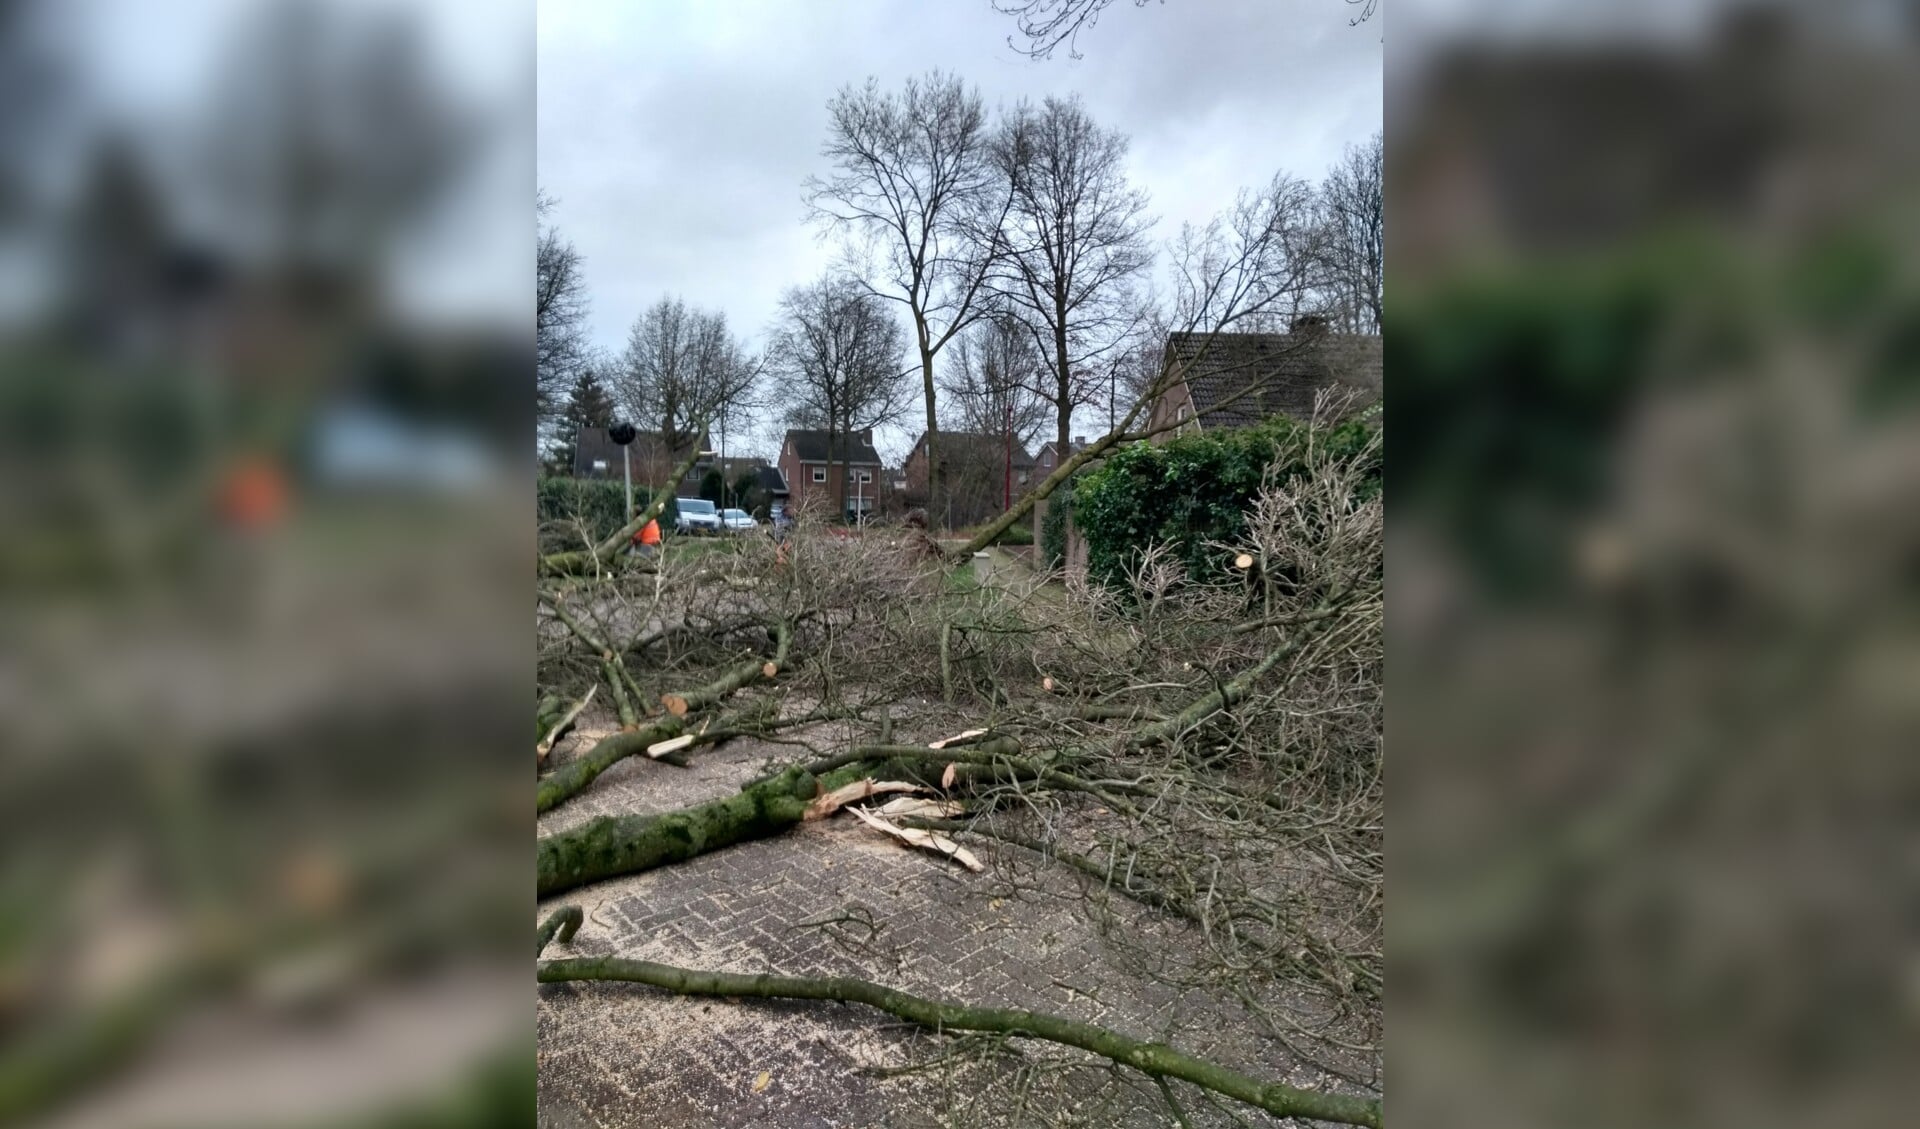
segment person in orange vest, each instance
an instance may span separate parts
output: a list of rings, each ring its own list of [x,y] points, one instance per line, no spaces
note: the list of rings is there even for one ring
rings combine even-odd
[[[231,528],[248,531],[259,531],[272,528],[280,524],[288,507],[288,492],[284,477],[276,463],[263,456],[249,456],[238,461],[229,470],[221,482],[218,502],[221,518]]]
[[[661,542],[661,531],[656,519],[650,519],[642,528],[633,535],[632,541],[633,551],[640,556],[651,557],[656,553]]]
[[[279,586],[271,546],[275,534],[285,527],[292,499],[286,473],[277,459],[266,452],[242,454],[221,473],[215,484],[213,555],[208,578],[208,593],[218,592],[214,615],[223,623],[242,627],[263,615]]]

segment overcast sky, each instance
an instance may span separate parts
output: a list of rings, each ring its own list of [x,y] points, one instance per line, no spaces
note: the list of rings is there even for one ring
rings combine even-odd
[[[805,221],[801,182],[828,169],[820,155],[828,100],[841,86],[874,76],[887,88],[934,67],[956,72],[978,87],[989,106],[1077,92],[1097,121],[1131,136],[1130,176],[1150,193],[1163,240],[1188,221],[1203,222],[1230,202],[1235,192],[1283,170],[1316,181],[1345,148],[1381,128],[1384,12],[1356,28],[1343,0],[1170,0],[1141,7],[1119,0],[1079,40],[1080,59],[1028,60],[1007,46],[1015,23],[985,0],[729,0],[725,3],[544,0],[538,6],[538,165],[540,185],[560,202],[550,218],[582,253],[591,297],[590,338],[616,352],[639,311],[666,293],[726,313],[736,332],[758,347],[774,319],[781,290],[816,277],[837,255]],[[773,455],[779,427],[760,426],[761,454]],[[916,431],[886,438],[882,452],[900,455]],[[729,446],[744,450],[735,420]]]

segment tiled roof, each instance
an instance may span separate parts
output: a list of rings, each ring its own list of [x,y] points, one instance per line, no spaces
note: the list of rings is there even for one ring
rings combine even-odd
[[[786,494],[790,492],[784,476],[778,467],[764,465],[758,468],[758,485],[770,494]]]
[[[1225,333],[1170,333],[1166,360],[1189,366],[1185,380],[1192,394],[1196,413],[1204,427],[1240,427],[1277,414],[1304,420],[1312,415],[1318,394],[1329,388],[1353,391],[1353,410],[1380,400],[1383,388],[1383,350],[1380,336],[1307,330],[1283,334]]]
[[[793,445],[797,459],[804,462],[842,462],[844,449],[850,463],[856,465],[879,465],[881,460],[870,439],[860,436],[837,435],[832,437],[832,447],[829,449],[829,431],[792,429],[786,433],[786,440]]]

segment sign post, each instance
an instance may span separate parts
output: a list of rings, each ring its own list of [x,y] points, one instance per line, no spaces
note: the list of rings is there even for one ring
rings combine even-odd
[[[625,519],[630,521],[634,514],[631,477],[630,445],[637,436],[636,430],[630,423],[620,422],[612,425],[608,431],[609,438],[623,449],[623,475],[625,483]]]

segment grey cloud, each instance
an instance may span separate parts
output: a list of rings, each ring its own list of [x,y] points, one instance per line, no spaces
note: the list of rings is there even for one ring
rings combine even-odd
[[[936,66],[966,76],[991,104],[1078,92],[1098,119],[1131,135],[1135,176],[1152,195],[1162,238],[1221,209],[1240,187],[1263,181],[1279,169],[1316,180],[1344,147],[1381,127],[1382,23],[1349,28],[1347,7],[1337,0],[1176,0],[1164,5],[1119,3],[1079,42],[1084,59],[1029,62],[1005,45],[1013,24],[983,0],[868,0],[815,4],[775,0],[706,5],[634,5],[624,0],[574,0],[540,6],[539,182],[561,200],[554,217],[584,255],[593,304],[590,332],[599,346],[617,350],[635,314],[666,292],[727,313],[737,330],[757,339],[774,317],[780,291],[827,268],[837,253],[804,223],[801,181],[820,171],[826,100],[841,86],[874,76],[887,86]]]

